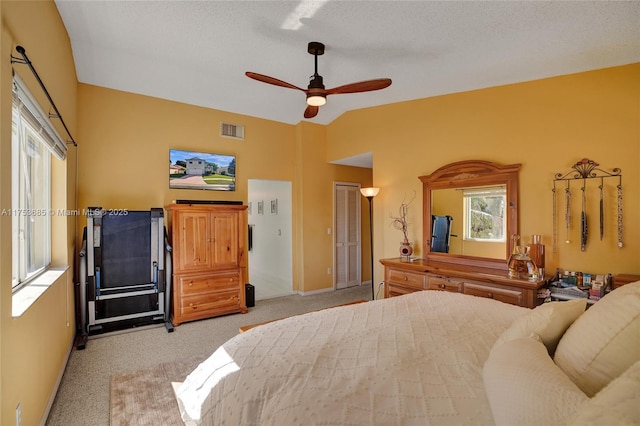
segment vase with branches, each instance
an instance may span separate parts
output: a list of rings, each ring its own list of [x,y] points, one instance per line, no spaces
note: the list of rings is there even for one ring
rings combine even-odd
[[[392,223],[395,229],[402,231],[404,239],[401,243],[400,248],[400,252],[402,256],[409,256],[413,253],[413,249],[409,241],[408,236],[408,226],[407,215],[409,206],[415,198],[416,194],[414,190],[413,197],[409,200],[407,202],[406,193],[403,199],[399,208],[398,216],[391,215]]]

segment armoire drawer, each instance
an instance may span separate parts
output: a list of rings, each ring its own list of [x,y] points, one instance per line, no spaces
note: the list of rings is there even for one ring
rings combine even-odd
[[[228,291],[217,291],[204,296],[184,296],[181,298],[180,309],[180,314],[186,317],[194,315],[197,316],[205,315],[209,312],[214,312],[223,310],[227,308],[233,309],[238,307],[240,303],[237,290],[230,290]]]
[[[176,285],[178,286],[183,297],[194,295],[207,294],[213,291],[219,291],[232,290],[237,293],[240,288],[240,272],[236,270],[230,271],[202,274],[179,275]]]

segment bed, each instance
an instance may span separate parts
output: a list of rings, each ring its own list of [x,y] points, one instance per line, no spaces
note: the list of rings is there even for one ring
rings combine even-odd
[[[533,310],[473,296],[439,291],[424,291],[372,302],[333,308],[288,318],[256,327],[229,340],[196,368],[175,391],[184,424],[225,425],[286,425],[307,424],[346,425],[392,425],[589,424],[588,420],[609,411],[613,400],[617,417],[605,417],[621,424],[639,424],[640,417],[640,287],[640,281],[617,289],[585,312],[585,300],[547,303]]]

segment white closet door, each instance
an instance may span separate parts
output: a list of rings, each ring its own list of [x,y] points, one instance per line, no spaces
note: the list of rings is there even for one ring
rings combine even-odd
[[[335,288],[339,289],[359,285],[361,281],[361,266],[360,197],[359,186],[355,184],[335,184],[335,255],[335,272],[334,276]]]

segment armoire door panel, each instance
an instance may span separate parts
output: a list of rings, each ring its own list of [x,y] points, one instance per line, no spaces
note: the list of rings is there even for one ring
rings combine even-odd
[[[238,266],[238,235],[237,230],[238,226],[237,219],[237,215],[233,214],[215,214],[213,218],[213,236],[215,244],[213,246],[213,265],[217,267],[234,266]]]
[[[179,250],[179,266],[181,270],[188,271],[192,271],[206,269],[211,266],[211,253],[210,249],[211,239],[211,231],[208,213],[196,212],[182,212],[178,217],[179,225],[183,230],[179,234],[180,239]]]

